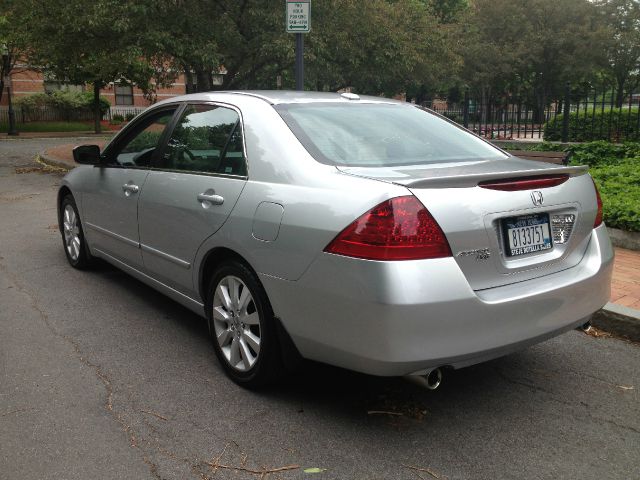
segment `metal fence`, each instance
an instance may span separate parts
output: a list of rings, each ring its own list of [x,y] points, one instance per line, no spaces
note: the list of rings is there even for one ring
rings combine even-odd
[[[467,89],[462,100],[457,102],[440,99],[422,104],[488,139],[519,140],[575,141],[606,140],[614,142],[640,141],[640,90],[620,92],[607,85],[596,86],[585,84],[577,86],[566,84],[547,93],[538,90],[509,92],[498,95],[475,95]],[[63,110],[50,107],[28,108],[17,106],[14,110],[17,125],[37,121],[93,121],[93,114],[90,109]],[[143,111],[145,107],[113,106],[102,116],[105,121],[128,121]],[[8,123],[7,107],[0,107],[0,124]]]
[[[615,142],[640,141],[640,93],[629,91],[619,92],[605,85],[599,88],[589,85],[583,85],[576,87],[566,84],[562,93],[551,100],[542,95],[527,95],[507,93],[490,98],[484,101],[466,91],[463,100],[457,103],[440,100],[425,103],[424,105],[486,138],[509,140],[541,140],[571,142],[598,140],[605,140]]]
[[[93,112],[89,109],[60,109],[49,107],[43,107],[29,108],[18,106],[14,107],[15,120],[18,125],[30,122],[56,122],[60,121],[64,122],[71,121],[90,122],[94,120]],[[102,119],[107,121],[118,120],[130,120],[144,110],[146,107],[125,107],[113,106],[103,114]],[[0,107],[0,124],[5,124],[9,122],[8,107]]]

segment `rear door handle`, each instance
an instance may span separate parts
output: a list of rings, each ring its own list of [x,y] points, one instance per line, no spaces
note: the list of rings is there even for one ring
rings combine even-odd
[[[203,208],[208,208],[214,205],[222,205],[224,202],[224,198],[221,196],[214,193],[216,192],[212,189],[209,189],[204,192],[197,195],[197,200],[201,203]]]
[[[123,185],[122,188],[126,196],[131,196],[129,195],[135,194],[139,192],[139,186],[136,185],[131,182],[128,183]]]

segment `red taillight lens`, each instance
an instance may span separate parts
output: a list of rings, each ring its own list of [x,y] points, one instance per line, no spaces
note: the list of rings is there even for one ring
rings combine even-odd
[[[325,248],[325,252],[372,260],[407,260],[440,258],[451,256],[451,250],[444,234],[439,225],[415,196],[402,196],[381,203],[363,215],[345,229]]]
[[[603,205],[599,191],[595,182],[592,177],[592,180],[594,187],[596,195],[597,205],[597,212],[596,217],[594,223],[594,229],[603,223]]]
[[[504,191],[514,191],[535,189],[553,187],[561,184],[567,181],[569,176],[565,174],[558,174],[554,175],[535,176],[520,178],[514,178],[491,181],[480,182],[478,185],[482,188]]]

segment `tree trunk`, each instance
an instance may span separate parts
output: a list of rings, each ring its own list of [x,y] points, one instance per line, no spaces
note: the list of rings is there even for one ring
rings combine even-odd
[[[100,93],[101,83],[97,81],[93,84],[94,97],[93,101],[94,119],[94,129],[97,134],[101,133],[101,118],[102,116],[100,110]]]
[[[196,87],[198,92],[206,92],[212,90],[211,79],[211,75],[206,69],[202,67],[195,68],[195,74],[197,79],[197,83]]]
[[[626,81],[626,79],[624,78],[618,78],[617,81],[617,91],[616,95],[615,106],[616,108],[620,108],[623,106],[624,100],[624,89]]]

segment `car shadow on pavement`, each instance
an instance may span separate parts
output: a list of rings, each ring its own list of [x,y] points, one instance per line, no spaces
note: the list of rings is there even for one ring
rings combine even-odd
[[[227,381],[230,388],[238,389],[238,395],[254,395],[271,404],[283,405],[302,414],[309,409],[338,418],[343,417],[365,419],[391,426],[407,426],[422,422],[436,414],[453,415],[457,409],[483,412],[489,418],[505,414],[510,410],[527,409],[532,393],[565,395],[562,375],[553,372],[554,364],[538,347],[456,371],[446,370],[441,387],[434,391],[429,391],[398,377],[376,377],[306,360],[300,372],[288,374],[277,384],[255,392],[249,392],[225,379],[221,381],[222,369],[218,364],[209,341],[206,320],[123,272],[101,261],[92,273],[124,290],[135,291],[135,296],[149,308],[163,313],[147,321],[157,330],[179,330],[190,339],[188,348],[208,349],[204,354],[211,357],[210,373],[215,382]],[[505,395],[512,397],[510,401],[504,401]]]

